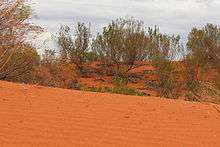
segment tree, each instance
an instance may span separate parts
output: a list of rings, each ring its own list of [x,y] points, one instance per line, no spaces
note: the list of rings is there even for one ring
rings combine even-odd
[[[30,61],[26,61],[25,57],[26,59],[27,55],[29,60],[29,50],[26,48],[31,48],[31,53],[32,51],[33,54],[34,50],[30,45],[27,45],[24,43],[28,36],[31,32],[39,32],[42,30],[40,27],[32,25],[32,24],[28,22],[31,18],[32,14],[32,11],[28,5],[26,5],[24,0],[1,0],[0,3],[0,79],[7,79],[9,78],[21,76],[22,74],[27,72],[27,69],[30,70],[30,68],[22,68],[25,64],[26,63],[32,62]],[[24,53],[24,51],[28,51],[28,54]],[[21,57],[17,57],[20,53]],[[22,56],[25,59],[21,59]]]
[[[198,62],[202,63],[206,65],[212,63],[216,64],[214,65],[219,65],[220,61],[220,28],[212,24],[207,24],[206,26],[201,29],[195,28],[193,28],[188,37],[188,41],[187,45],[188,49],[193,55],[193,56],[197,57]]]
[[[188,37],[187,48],[189,53],[188,58],[188,60],[187,60],[193,67],[190,68],[192,72],[191,73],[191,77],[195,77],[194,78],[193,80],[198,81],[198,76],[199,68],[203,68],[203,69],[207,67],[212,66],[218,70],[219,74],[220,74],[220,28],[212,24],[207,24],[207,25],[200,29],[196,28],[193,28]]]
[[[97,34],[96,38],[93,41],[92,48],[101,58],[102,56],[102,61],[106,64],[111,66],[113,71],[116,76],[126,76],[126,73],[134,67],[135,60],[136,61],[140,61],[144,59],[146,57],[145,54],[148,38],[146,35],[144,26],[142,21],[140,21],[130,18],[132,19],[126,19],[120,18],[113,21],[108,25],[109,26],[103,28],[103,30],[102,34]]]
[[[61,53],[61,57],[64,61],[75,64],[76,67],[79,72],[82,72],[83,70],[83,65],[85,62],[85,56],[86,52],[89,48],[89,40],[91,35],[90,34],[90,28],[88,27],[83,23],[81,23],[79,22],[75,28],[74,33],[74,35],[71,35],[71,28],[68,26],[61,26],[61,27],[59,31],[58,43],[60,48]]]
[[[154,29],[150,28],[149,29],[149,33],[150,43],[148,44],[148,48],[149,58],[152,62],[153,66],[155,66],[157,71],[158,79],[158,83],[159,95],[162,96],[169,97],[173,97],[173,98],[177,96],[174,90],[177,88],[176,73],[173,62],[178,59],[183,48],[180,43],[180,36],[173,36],[175,35],[170,36],[159,32],[159,28],[155,27]]]

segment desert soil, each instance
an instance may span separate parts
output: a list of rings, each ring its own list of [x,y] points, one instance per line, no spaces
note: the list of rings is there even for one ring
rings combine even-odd
[[[193,103],[180,100],[171,100],[153,97],[140,97],[109,94],[102,94],[53,88],[21,84],[17,84],[6,82],[0,82],[0,147],[10,146],[19,147],[41,147],[45,146],[58,147],[85,147],[89,146],[94,147],[114,146],[123,147],[148,147],[152,146],[175,147],[197,147],[201,146],[220,147],[220,105],[197,103]]]

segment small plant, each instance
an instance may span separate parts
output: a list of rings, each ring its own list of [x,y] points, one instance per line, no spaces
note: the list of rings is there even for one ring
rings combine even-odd
[[[127,77],[123,76],[116,76],[114,79],[114,83],[117,85],[115,86],[122,87],[127,84],[128,80]]]
[[[198,96],[196,96],[191,93],[187,93],[186,95],[186,99],[187,101],[196,102],[200,102],[200,100],[196,97]]]
[[[102,92],[102,88],[91,87],[87,89],[87,91],[96,92]]]
[[[145,95],[145,93],[137,91],[137,90],[131,88],[123,87],[115,87],[113,88],[106,88],[105,91],[111,93],[121,94],[128,95],[143,96]]]
[[[82,86],[83,85],[79,84],[77,80],[71,80],[67,82],[67,88],[70,89],[80,90]]]
[[[119,94],[128,95],[143,96],[145,95],[145,93],[137,91],[137,90],[131,88],[123,87],[107,87],[103,88],[91,87],[87,88],[89,87],[85,88],[84,89],[84,90],[94,92],[109,93]]]

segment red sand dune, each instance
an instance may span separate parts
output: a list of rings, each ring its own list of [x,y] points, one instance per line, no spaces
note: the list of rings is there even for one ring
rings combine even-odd
[[[102,94],[43,87],[20,84],[16,84],[5,82],[0,82],[0,147],[11,146],[20,147],[41,146],[62,147],[67,146],[71,147],[76,146],[81,146],[85,147],[89,146],[94,147],[114,146],[123,147],[123,146],[130,147],[164,146],[171,147],[195,147],[199,146],[220,147],[220,105],[185,102],[181,100],[170,100],[153,97],[140,97],[109,94]]]

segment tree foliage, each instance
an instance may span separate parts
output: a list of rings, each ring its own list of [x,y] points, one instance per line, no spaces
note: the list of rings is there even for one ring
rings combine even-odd
[[[135,61],[141,61],[146,58],[145,54],[148,38],[146,35],[145,29],[142,21],[140,21],[133,19],[125,19],[121,18],[111,22],[108,26],[103,28],[103,32],[102,33],[97,35],[95,39],[93,40],[93,44],[92,49],[101,57],[103,62],[113,68],[114,73],[117,75],[125,75],[128,71],[132,69]]]
[[[202,68],[202,69],[212,67],[218,70],[220,77],[220,28],[212,24],[208,24],[202,28],[193,28],[188,37],[187,48],[189,53],[187,58],[188,66],[187,71],[188,69],[188,77],[189,77],[188,81],[198,81],[198,77],[199,69]]]
[[[85,63],[86,59],[85,60],[86,51],[88,51],[89,47],[89,41],[91,36],[90,33],[90,28],[88,27],[83,23],[81,23],[79,22],[75,28],[73,35],[71,34],[72,32],[71,28],[68,26],[61,26],[60,30],[59,31],[58,43],[60,48],[61,53],[61,57],[64,61],[75,64],[75,65],[80,72],[82,72],[83,68],[83,64]]]
[[[30,45],[26,45],[26,43],[24,43],[27,39],[28,35],[32,32],[40,32],[41,28],[37,26],[31,24],[29,21],[32,15],[32,11],[28,5],[26,5],[24,0],[1,0],[0,3],[0,79],[6,79],[14,77],[15,78],[27,72],[27,70],[31,70],[29,66],[32,62],[36,56],[36,52]],[[30,59],[31,54],[33,54],[33,59]],[[23,66],[26,65],[28,66]]]
[[[182,51],[182,47],[180,43],[180,36],[170,36],[159,32],[159,28],[155,27],[154,29],[150,28],[149,29],[149,33],[150,43],[148,44],[148,48],[149,58],[151,59],[153,66],[155,66],[157,70],[158,80],[158,87],[159,93],[161,96],[170,97],[175,97],[177,96],[175,92],[174,92],[177,87],[176,75],[174,67],[174,61]]]
[[[39,65],[40,59],[40,58],[35,48],[28,44],[23,44],[23,45],[16,49],[12,55],[6,54],[1,59],[3,60],[9,56],[11,56],[10,59],[1,70],[0,75],[0,79],[7,80],[17,81],[21,81],[28,80],[28,76],[30,79],[31,70],[32,72],[33,67]]]
[[[212,63],[216,65],[220,65],[220,28],[212,24],[207,24],[206,26],[200,29],[196,28],[193,28],[188,37],[188,41],[187,45],[188,49],[191,53],[196,59],[200,65],[204,64],[205,65],[211,64]]]

